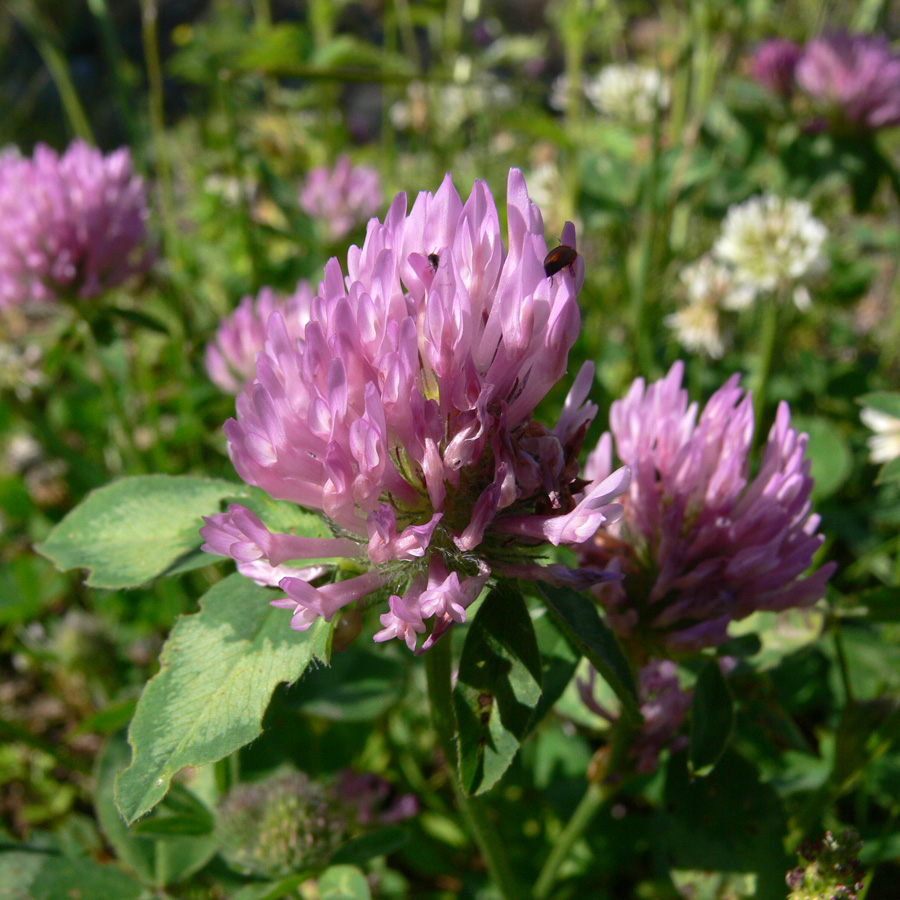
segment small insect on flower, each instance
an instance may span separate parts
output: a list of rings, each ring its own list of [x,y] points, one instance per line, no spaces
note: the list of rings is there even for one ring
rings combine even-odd
[[[433,271],[436,272],[439,266],[440,260],[439,254],[435,252],[430,252],[427,256],[428,261],[430,264]]]
[[[563,244],[561,244],[549,252],[544,259],[543,265],[546,277],[550,278],[564,268],[573,266],[578,256],[577,251],[573,247]]]

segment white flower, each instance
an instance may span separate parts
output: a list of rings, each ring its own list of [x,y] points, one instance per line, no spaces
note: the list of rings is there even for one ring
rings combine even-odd
[[[755,296],[755,289],[751,284],[739,281],[731,268],[715,260],[709,253],[681,269],[679,277],[685,287],[689,303],[719,306],[725,309],[736,310],[747,308],[752,302]]]
[[[30,345],[20,348],[9,342],[0,342],[0,390],[7,388],[13,390],[18,398],[24,401],[29,400],[34,389],[41,387],[46,383],[46,377],[40,368],[42,357],[41,349],[35,345]]]
[[[690,302],[679,310],[666,316],[664,320],[665,324],[674,331],[679,342],[686,350],[704,353],[712,358],[720,358],[724,351],[724,342],[720,330],[718,313],[712,304],[700,302]]]
[[[622,121],[647,126],[654,120],[657,110],[667,108],[669,101],[669,84],[658,70],[631,64],[622,65],[614,64],[603,67],[585,87],[585,92],[589,100],[599,112]]]
[[[29,434],[21,432],[12,436],[9,440],[4,453],[4,465],[12,472],[18,474],[39,462],[43,456],[43,450],[39,442]]]
[[[795,286],[794,283],[823,271],[828,266],[823,250],[828,230],[812,213],[808,202],[766,194],[729,208],[722,226],[722,232],[713,249],[713,254],[716,259],[732,267],[735,279],[764,293]],[[798,308],[804,308],[808,301],[808,293],[793,291],[792,295]]]
[[[565,112],[568,105],[569,87],[569,80],[567,74],[563,73],[554,79],[551,88],[549,99],[549,105],[554,109],[560,112]]]
[[[900,456],[900,419],[893,416],[865,406],[861,411],[860,416],[864,424],[876,433],[867,440],[871,461],[876,464],[889,462]]]

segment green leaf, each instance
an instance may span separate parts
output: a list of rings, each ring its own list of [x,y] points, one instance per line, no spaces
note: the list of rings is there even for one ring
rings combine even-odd
[[[792,865],[784,850],[783,841],[788,829],[785,810],[772,785],[766,783],[755,766],[732,751],[727,751],[711,775],[705,779],[693,778],[686,763],[686,753],[673,753],[666,767],[664,794],[656,837],[658,850],[673,868],[756,874],[756,898],[784,898],[784,874]]]
[[[461,654],[457,683],[454,692],[454,704],[459,724],[460,776],[463,788],[470,794],[480,794],[496,783],[511,763],[526,732],[541,694],[541,659],[529,613],[522,594],[509,588],[495,588],[485,599],[470,625]]]
[[[867,608],[867,617],[869,621],[882,622],[900,622],[900,586],[883,586],[870,589],[859,594],[858,601]]]
[[[638,703],[636,685],[629,665],[615,637],[602,620],[593,602],[571,589],[541,583],[538,587],[554,620],[575,648],[590,661],[616,694],[622,705],[622,712],[626,720],[636,725],[642,721]]]
[[[168,336],[170,334],[169,329],[166,324],[155,317],[145,312],[132,309],[113,306],[109,306],[100,311],[100,315],[107,315],[120,319],[148,330]]]
[[[351,840],[335,851],[330,860],[331,865],[342,864],[362,864],[375,857],[384,856],[393,852],[406,844],[409,838],[408,830],[396,825],[381,828]]]
[[[365,875],[356,866],[344,865],[339,865],[328,868],[318,880],[319,900],[371,900],[371,895]]]
[[[98,761],[95,773],[96,784],[95,808],[101,829],[119,857],[133,869],[143,881],[160,888],[182,879],[203,866],[217,851],[217,842],[214,837],[193,835],[152,839],[129,829],[117,810],[114,800],[114,786],[116,774],[128,763],[130,753],[124,735],[117,735],[111,739]],[[190,795],[194,804],[202,809],[211,827],[211,814],[197,799]],[[190,794],[185,788],[179,786],[181,794]]]
[[[409,661],[388,657],[382,647],[375,651],[357,646],[351,646],[334,657],[331,668],[312,672],[290,691],[289,705],[305,713],[336,721],[369,721],[382,715],[397,704],[406,689],[409,667]]]
[[[895,698],[881,697],[875,700],[850,702],[844,709],[835,734],[834,764],[829,779],[837,793],[844,793],[856,787],[871,763],[896,746],[900,737],[900,701]]]
[[[857,398],[857,402],[863,406],[867,407],[892,417],[900,419],[900,393],[896,392],[882,392],[869,393]]]
[[[123,478],[92,492],[53,529],[47,539],[35,548],[63,570],[81,567],[89,570],[87,585],[112,589],[138,586],[169,570],[203,543],[199,533],[203,516],[217,512],[223,500],[233,498],[248,499],[252,494],[247,486],[222,480],[189,476],[141,475]]]
[[[282,900],[295,894],[300,885],[311,878],[313,873],[308,871],[295,873],[282,879],[270,882],[256,882],[244,886],[231,896],[229,900]]]
[[[27,900],[73,900],[76,896],[93,900],[132,900],[144,894],[145,890],[141,884],[112,866],[98,864],[88,857],[73,858],[55,854],[26,851],[0,852],[0,897]]]
[[[201,600],[201,612],[179,619],[162,651],[160,672],[145,686],[128,734],[134,751],[132,764],[116,780],[116,803],[129,824],[151,809],[165,794],[172,776],[185,766],[198,766],[221,759],[260,736],[262,718],[275,687],[282,682],[294,682],[314,659],[329,661],[331,627],[321,619],[305,632],[291,631],[286,614],[269,606],[272,592],[235,573],[217,584]]]
[[[289,23],[282,22],[256,33],[253,40],[240,55],[235,67],[240,71],[258,71],[264,73],[281,72],[307,60],[311,47],[308,29]]]
[[[692,774],[703,777],[711,773],[730,742],[734,726],[734,703],[731,691],[721,671],[718,660],[712,658],[702,668],[694,688],[691,716],[689,762]]]
[[[830,496],[846,481],[852,470],[853,464],[853,456],[844,436],[835,426],[825,419],[793,416],[791,424],[799,432],[805,432],[810,436],[806,454],[811,461],[811,474],[814,481],[812,494],[814,501],[821,500]]]
[[[879,472],[874,483],[878,485],[900,481],[900,456],[884,464]]]
[[[134,825],[133,830],[136,834],[151,835],[179,835],[202,836],[211,834],[214,829],[214,821],[212,813],[193,793],[181,784],[176,783],[171,786],[167,795],[153,813]]]
[[[574,675],[581,657],[573,648],[570,642],[549,615],[545,614],[533,619],[533,624],[542,662],[542,693],[528,727],[529,733],[535,728],[560,698]]]

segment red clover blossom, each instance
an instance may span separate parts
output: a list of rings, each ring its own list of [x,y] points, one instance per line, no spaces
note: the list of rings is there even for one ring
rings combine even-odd
[[[363,165],[353,166],[349,157],[341,155],[333,169],[326,166],[315,168],[309,172],[300,194],[300,205],[309,216],[323,223],[329,239],[337,242],[355,227],[376,213],[383,201],[380,177],[376,169]]]
[[[281,312],[292,337],[300,337],[306,324],[314,292],[307,282],[301,280],[291,296],[284,298],[268,287],[262,288],[256,297],[245,296],[235,310],[221,322],[214,337],[207,346],[205,354],[205,368],[210,379],[225,393],[236,394],[253,381],[256,373],[256,356],[264,347],[268,322],[271,314],[277,310]]]
[[[729,623],[759,610],[777,611],[811,605],[824,595],[825,585],[836,565],[830,563],[804,577],[825,537],[817,533],[820,517],[811,513],[810,461],[804,456],[808,438],[791,428],[788,405],[780,403],[756,477],[750,477],[749,460],[754,425],[751,394],[740,389],[736,374],[714,393],[701,414],[682,388],[683,363],[678,362],[663,379],[648,386],[639,377],[624,398],[611,405],[609,429],[587,461],[585,478],[602,479],[612,471],[613,451],[632,471],[632,482],[622,501],[626,512],[618,524],[578,548],[580,559],[586,565],[608,566],[625,574],[624,580],[596,586],[610,623],[622,635],[636,640],[651,655],[658,656],[722,644]]]
[[[146,249],[146,222],[149,215],[145,185],[133,172],[129,151],[124,147],[107,156],[77,139],[62,156],[40,143],[30,159],[10,150],[0,154],[0,308],[55,300],[62,296],[93,297],[146,270],[152,258]]]
[[[237,397],[237,417],[224,425],[237,474],[275,497],[324,513],[335,537],[321,540],[270,531],[253,512],[237,505],[204,521],[205,550],[234,557],[242,571],[261,582],[279,585],[288,596],[272,604],[292,612],[291,627],[301,630],[378,590],[390,597],[376,641],[399,637],[412,649],[433,620],[424,650],[455,622],[465,621],[466,610],[492,575],[536,577],[582,585],[604,579],[603,571],[540,566],[535,555],[542,545],[581,544],[622,513],[611,500],[628,486],[629,470],[622,468],[591,482],[580,478],[576,457],[596,407],[585,401],[594,376],[590,365],[581,370],[553,429],[531,419],[534,408],[566,371],[568,353],[581,326],[576,297],[585,273],[581,258],[548,277],[542,264],[547,251],[540,212],[529,198],[522,173],[513,168],[508,181],[508,250],[503,246],[497,209],[485,182],[477,181],[464,204],[447,175],[437,194],[421,193],[408,214],[406,194],[396,196],[383,222],[371,219],[363,247],[350,247],[345,275],[337,258],[329,260],[299,339],[278,311],[270,317],[266,347],[257,357],[257,378]],[[327,568],[291,569],[291,561],[352,557],[363,573],[345,580],[313,585]],[[575,247],[575,228],[568,222],[561,237],[564,244]]]

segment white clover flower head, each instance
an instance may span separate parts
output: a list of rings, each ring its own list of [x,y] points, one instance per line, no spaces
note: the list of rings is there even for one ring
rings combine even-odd
[[[718,261],[709,253],[683,268],[678,275],[684,287],[689,303],[715,307],[720,305],[723,309],[738,310],[749,307],[755,297],[755,289],[751,284],[738,280],[732,268]]]
[[[592,105],[602,114],[624,122],[641,125],[649,125],[654,119],[658,109],[665,109],[669,105],[670,93],[669,83],[659,70],[634,64],[612,64],[604,67],[585,85],[585,92]]]
[[[548,99],[549,105],[555,110],[561,112],[565,112],[568,104],[568,99],[570,88],[569,83],[569,79],[566,73],[560,73],[554,80],[551,86],[550,95]],[[584,86],[580,85],[579,90],[584,90]]]
[[[867,439],[871,461],[876,464],[888,463],[900,456],[900,419],[878,410],[865,406],[860,413],[860,418],[867,427],[876,433]]]
[[[765,194],[753,197],[741,204],[730,207],[723,222],[721,234],[712,251],[716,259],[732,268],[735,279],[763,293],[795,286],[795,283],[821,273],[827,268],[824,246],[828,233],[823,223],[813,215],[809,204],[804,201]],[[798,307],[803,308],[803,292],[795,300],[799,299]]]

